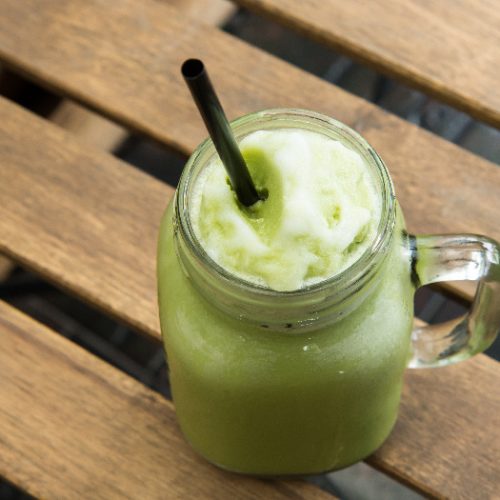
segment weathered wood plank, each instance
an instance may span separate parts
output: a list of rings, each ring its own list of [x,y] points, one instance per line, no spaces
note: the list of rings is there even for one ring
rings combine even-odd
[[[229,19],[235,12],[238,8],[229,0],[157,0],[179,9],[183,12],[183,14],[206,24],[209,24],[214,26],[221,25]]]
[[[124,141],[129,134],[126,129],[107,119],[71,101],[65,99],[48,118],[53,122],[77,135],[80,139],[95,147],[112,152]],[[235,12],[236,8],[229,0],[158,0],[178,8],[186,15],[208,24],[218,25],[224,22]]]
[[[395,429],[384,446],[368,459],[368,463],[432,497],[469,500],[473,498],[496,499],[500,490],[500,399],[497,394],[500,375],[500,364],[483,354],[460,364],[444,368],[407,371],[399,417]]]
[[[145,498],[270,499],[333,499],[330,495],[309,484],[299,481],[262,481],[224,472],[210,465],[192,451],[181,435],[176,422],[172,404],[154,392],[67,340],[0,301],[0,370],[2,382],[0,386],[0,474],[37,497],[79,499]]]
[[[68,133],[30,114],[8,101],[0,100],[0,113],[5,119],[0,122],[0,204],[2,211],[0,222],[0,249],[48,278],[123,321],[159,339],[155,275],[156,234],[162,211],[173,189],[110,156],[82,145]],[[465,365],[434,371],[409,372],[398,425],[392,438],[375,456],[372,463],[430,495],[454,496],[456,492],[489,492],[498,487],[498,429],[493,423],[498,402],[495,395],[500,376],[498,365],[484,356],[479,356]],[[440,471],[429,477],[428,470]],[[473,419],[475,425],[464,425]],[[489,467],[482,467],[486,460]]]
[[[411,231],[418,233],[447,232],[476,232],[500,239],[500,228],[498,224],[500,171],[490,163],[378,109],[374,106],[211,27],[193,22],[186,24],[184,16],[171,7],[151,0],[110,2],[63,0],[59,2],[2,0],[0,22],[0,58],[34,78],[110,116],[126,125],[185,152],[190,152],[206,133],[188,91],[179,75],[179,66],[186,57],[196,55],[205,59],[229,115],[233,117],[258,109],[281,106],[310,108],[338,118],[361,132],[376,148],[389,165]],[[463,295],[470,296],[470,290],[458,285],[449,285]]]
[[[480,1],[466,0],[458,2],[454,0],[425,1],[405,0],[364,0],[353,2],[338,0],[310,0],[306,2],[296,2],[292,0],[233,0],[239,4],[299,31],[346,54],[466,112],[483,121],[500,127],[500,93],[498,89],[498,68],[500,64],[500,11],[495,0]]]
[[[126,138],[129,135],[126,129],[99,115],[67,99],[65,99],[48,118],[54,123],[76,135],[82,141],[92,146],[106,151],[113,152]]]
[[[0,97],[0,152],[0,205],[3,214],[0,220],[0,252],[8,255],[64,288],[68,288],[81,297],[137,328],[156,336],[158,331],[154,269],[157,229],[162,212],[173,193],[173,188],[159,182],[124,163],[77,140],[72,134],[30,114],[11,102]]]

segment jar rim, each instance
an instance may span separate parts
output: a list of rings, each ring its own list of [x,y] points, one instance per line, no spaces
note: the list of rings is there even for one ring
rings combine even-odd
[[[326,288],[335,287],[352,280],[359,281],[384,253],[383,251],[390,239],[395,220],[395,197],[393,184],[384,162],[369,143],[361,135],[345,124],[327,116],[313,111],[294,108],[277,108],[263,110],[248,114],[231,121],[231,127],[237,138],[242,137],[238,132],[250,124],[252,130],[245,130],[244,135],[259,130],[271,128],[289,128],[292,123],[299,124],[314,123],[332,131],[340,132],[349,143],[365,153],[365,157],[379,179],[382,188],[380,218],[375,237],[370,245],[357,260],[340,272],[322,280],[294,290],[280,291],[249,281],[228,271],[210,257],[197,238],[189,213],[189,201],[188,190],[193,179],[198,162],[207,156],[207,160],[198,170],[208,163],[216,151],[211,139],[207,138],[194,151],[184,168],[176,193],[175,212],[187,244],[195,255],[225,282],[230,282],[249,292],[263,296],[302,297]],[[288,123],[286,125],[275,126],[278,121]],[[271,122],[273,127],[265,127]]]

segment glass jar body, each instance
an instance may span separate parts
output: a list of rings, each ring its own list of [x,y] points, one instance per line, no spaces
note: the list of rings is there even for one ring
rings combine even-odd
[[[413,312],[413,295],[408,244],[401,210],[396,205],[396,220],[386,256],[375,277],[376,283],[355,309],[325,325],[303,329],[277,330],[226,314],[200,293],[183,270],[175,246],[174,215],[172,203],[165,213],[160,230],[158,270],[160,319],[169,367],[172,392],[180,427],[192,446],[212,463],[232,471],[266,476],[319,473],[344,467],[366,457],[379,447],[389,434],[396,420],[400,398],[403,373],[408,363]]]

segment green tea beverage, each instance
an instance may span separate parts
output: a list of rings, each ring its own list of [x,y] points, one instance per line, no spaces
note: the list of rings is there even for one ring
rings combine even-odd
[[[381,200],[371,173],[361,156],[338,141],[313,131],[282,128],[275,130],[253,132],[241,140],[240,148],[258,190],[264,193],[266,199],[246,208],[239,203],[227,181],[226,172],[219,158],[215,157],[200,176],[195,186],[193,199],[192,220],[196,235],[209,256],[222,267],[238,277],[278,291],[297,290],[326,279],[342,271],[359,258],[374,240],[380,218]]]
[[[158,265],[160,319],[168,359],[173,397],[181,429],[192,446],[212,463],[233,471],[262,475],[312,474],[344,467],[369,455],[387,438],[396,420],[404,371],[412,355],[410,348],[414,288],[426,271],[413,260],[414,237],[408,237],[387,171],[379,157],[361,137],[337,122],[311,112],[278,109],[244,117],[233,124],[235,135],[258,191],[265,199],[248,208],[239,203],[210,141],[201,145],[188,162],[173,203],[167,209],[160,229]],[[425,348],[412,364],[441,364],[456,360]],[[473,353],[467,344],[454,352]]]

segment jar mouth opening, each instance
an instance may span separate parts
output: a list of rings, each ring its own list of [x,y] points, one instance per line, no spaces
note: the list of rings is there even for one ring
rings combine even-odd
[[[325,289],[343,288],[348,283],[363,281],[363,277],[369,275],[385,254],[384,250],[390,241],[395,221],[395,197],[393,185],[385,164],[368,142],[350,127],[332,118],[309,110],[297,109],[268,109],[243,116],[231,122],[231,127],[238,141],[254,131],[290,128],[313,130],[341,141],[362,156],[369,167],[380,191],[381,206],[380,217],[375,236],[371,244],[357,260],[341,271],[329,277],[294,290],[280,291],[252,282],[232,273],[224,268],[209,256],[198,239],[190,215],[190,191],[202,169],[207,165],[216,153],[212,140],[208,138],[197,147],[184,167],[175,196],[175,216],[182,229],[183,238],[192,254],[203,263],[218,279],[253,295],[279,297],[303,297]]]

